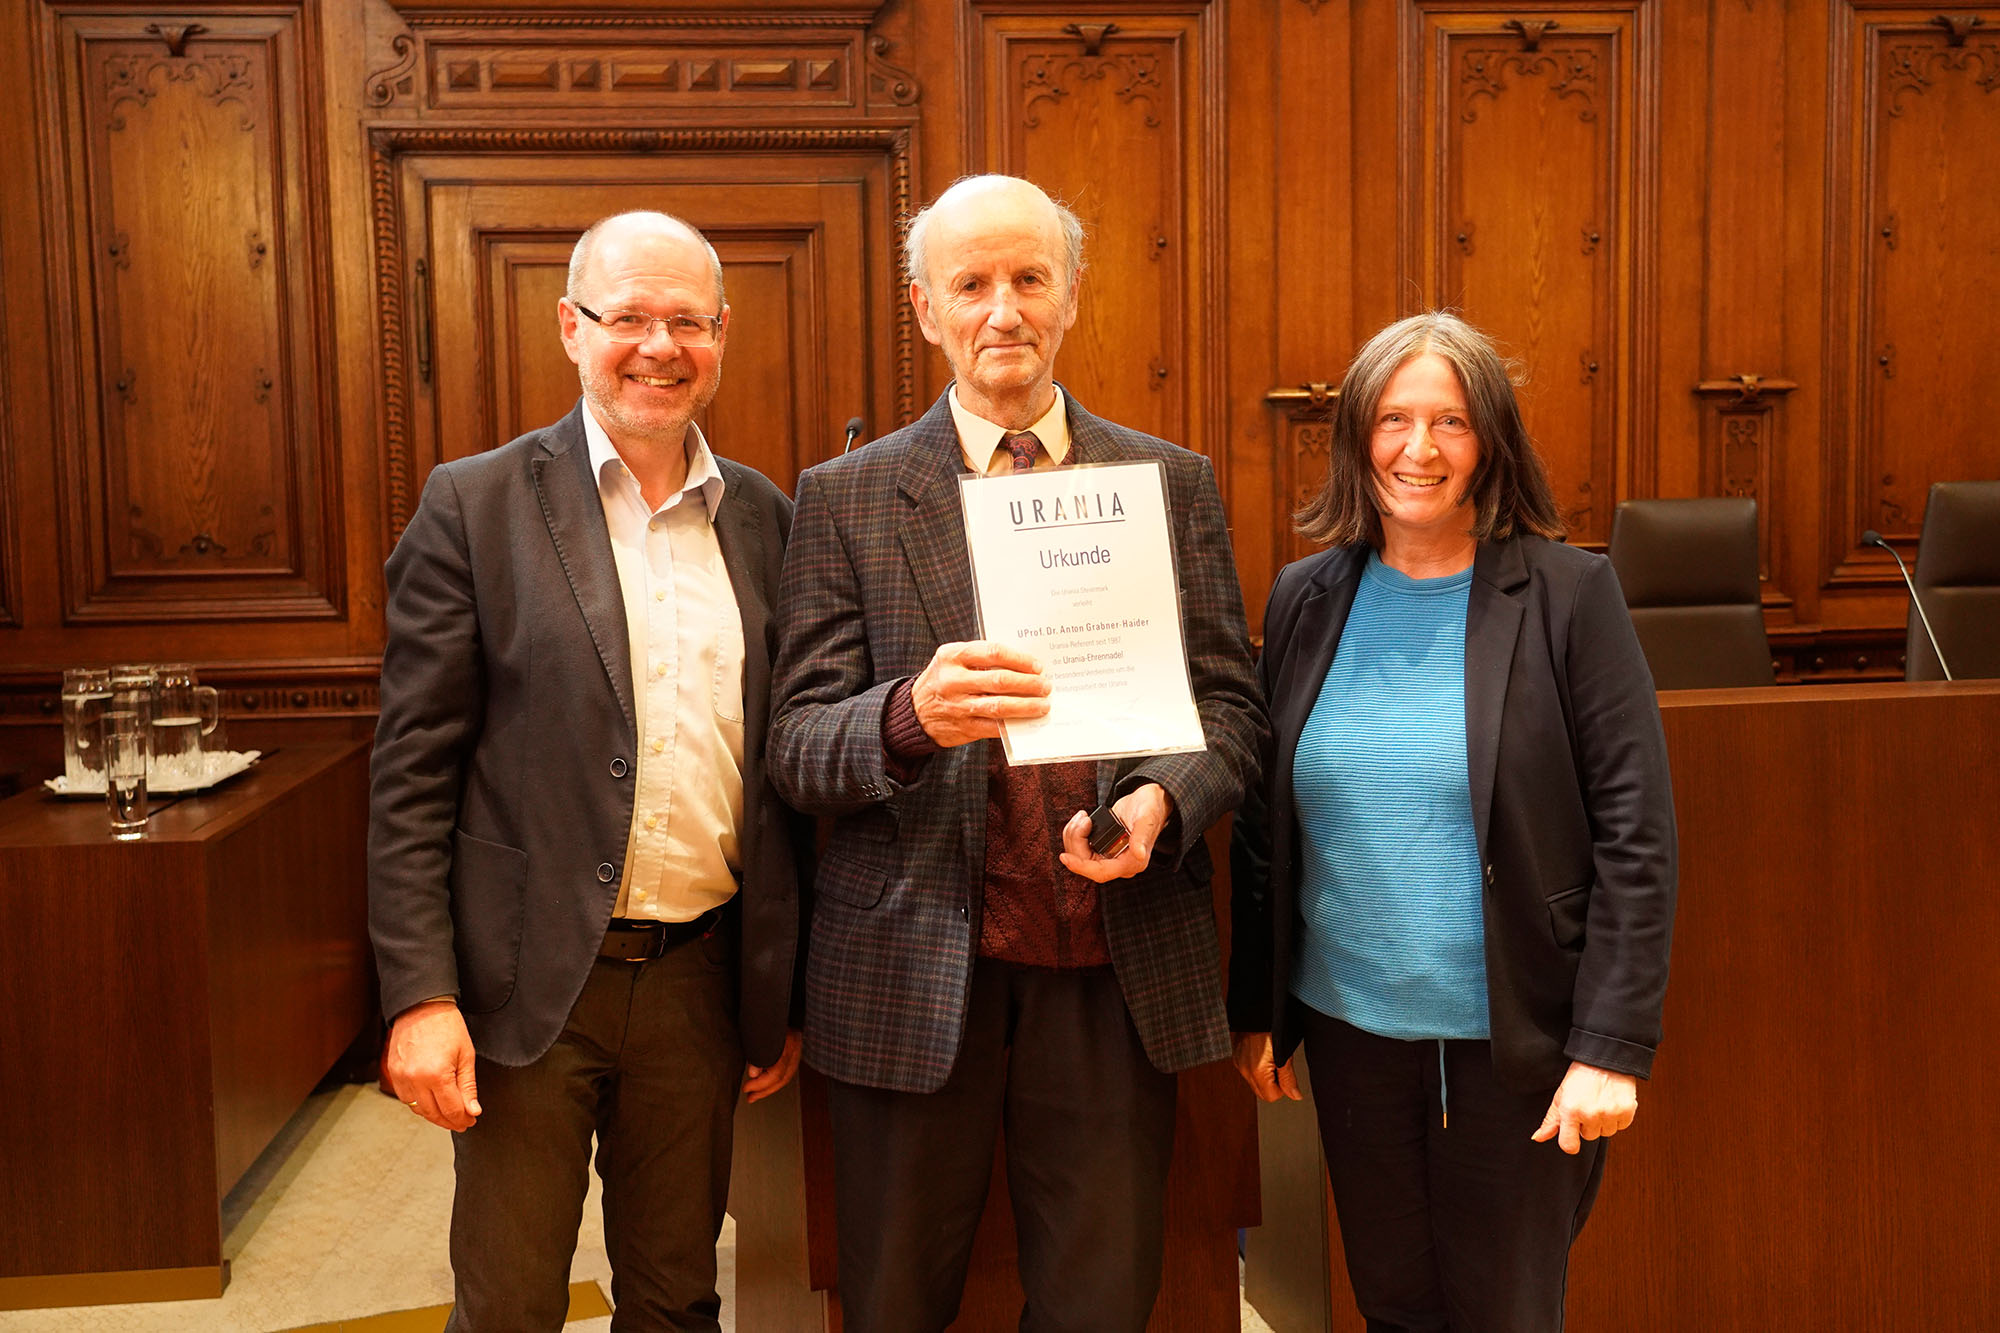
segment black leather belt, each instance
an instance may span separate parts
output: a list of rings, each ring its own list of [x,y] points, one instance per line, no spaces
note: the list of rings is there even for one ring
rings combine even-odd
[[[683,944],[708,935],[720,922],[723,908],[717,907],[692,920],[684,922],[643,921],[616,917],[611,921],[600,947],[598,958],[641,963],[657,959]]]

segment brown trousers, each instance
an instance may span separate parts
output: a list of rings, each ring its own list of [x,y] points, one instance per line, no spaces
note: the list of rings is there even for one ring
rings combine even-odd
[[[722,930],[643,964],[598,960],[556,1044],[529,1066],[507,1068],[480,1057],[476,1070],[483,1113],[473,1128],[455,1137],[456,1190],[450,1235],[456,1302],[448,1333],[559,1331],[567,1314],[567,1286],[587,1189],[592,1137],[596,1136],[606,1244],[613,1268],[614,1330],[718,1330],[715,1249],[727,1202],[733,1118],[744,1063],[734,1014],[733,950]]]

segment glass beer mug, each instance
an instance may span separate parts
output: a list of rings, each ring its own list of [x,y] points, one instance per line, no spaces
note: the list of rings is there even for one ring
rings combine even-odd
[[[194,668],[185,664],[160,665],[151,721],[151,777],[156,790],[198,787],[207,780],[207,753],[217,742],[213,737],[220,721],[219,696],[215,688],[198,684]]]
[[[65,783],[69,790],[93,790],[103,782],[104,763],[101,745],[101,718],[111,698],[110,672],[101,668],[72,668],[64,671],[61,699],[63,712]]]

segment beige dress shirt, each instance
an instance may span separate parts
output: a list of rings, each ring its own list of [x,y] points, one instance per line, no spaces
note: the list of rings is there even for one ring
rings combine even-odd
[[[635,774],[635,809],[615,912],[616,916],[685,922],[726,901],[737,891],[743,800],[743,636],[739,610],[712,523],[725,484],[698,426],[690,425],[687,436],[688,469],[684,486],[654,510],[587,405],[583,423],[608,527],[626,614],[639,737]]]
[[[948,401],[960,441],[964,459],[973,472],[983,475],[1004,475],[1013,471],[1012,454],[1000,450],[1001,438],[1007,431],[1002,427],[980,417],[961,405],[954,385],[948,390]],[[1060,465],[1067,457],[1070,445],[1063,391],[1057,386],[1051,407],[1029,428],[1038,438],[1040,445],[1034,470],[1043,470]]]

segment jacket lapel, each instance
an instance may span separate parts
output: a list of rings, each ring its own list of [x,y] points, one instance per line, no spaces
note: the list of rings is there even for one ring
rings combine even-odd
[[[531,464],[538,498],[556,550],[589,633],[626,720],[636,734],[630,654],[624,606],[602,504],[590,466],[579,405],[541,441],[545,454]]]
[[[1344,625],[1358,590],[1359,576],[1368,548],[1359,545],[1340,553],[1322,566],[1300,608],[1293,633],[1293,642],[1271,692],[1273,734],[1279,739],[1277,761],[1288,773],[1299,739],[1335,657]]]
[[[899,528],[899,537],[934,636],[939,643],[964,641],[977,638],[977,620],[958,481],[965,474],[958,438],[948,402],[944,396],[914,425],[918,437],[906,454],[898,478],[899,491],[911,510]]]
[[[767,637],[770,610],[763,595],[764,575],[759,556],[760,545],[755,516],[731,470],[734,465],[716,458],[725,478],[723,499],[713,526],[738,607],[743,637],[743,690],[746,703],[768,695],[770,666]],[[757,756],[762,751],[762,728],[767,709],[746,707],[745,756]]]
[[[1525,612],[1516,592],[1527,583],[1526,565],[1516,541],[1482,542],[1477,549],[1468,604],[1465,651],[1465,700],[1468,776],[1477,840],[1483,862],[1486,853],[1501,724],[1515,646]]]

